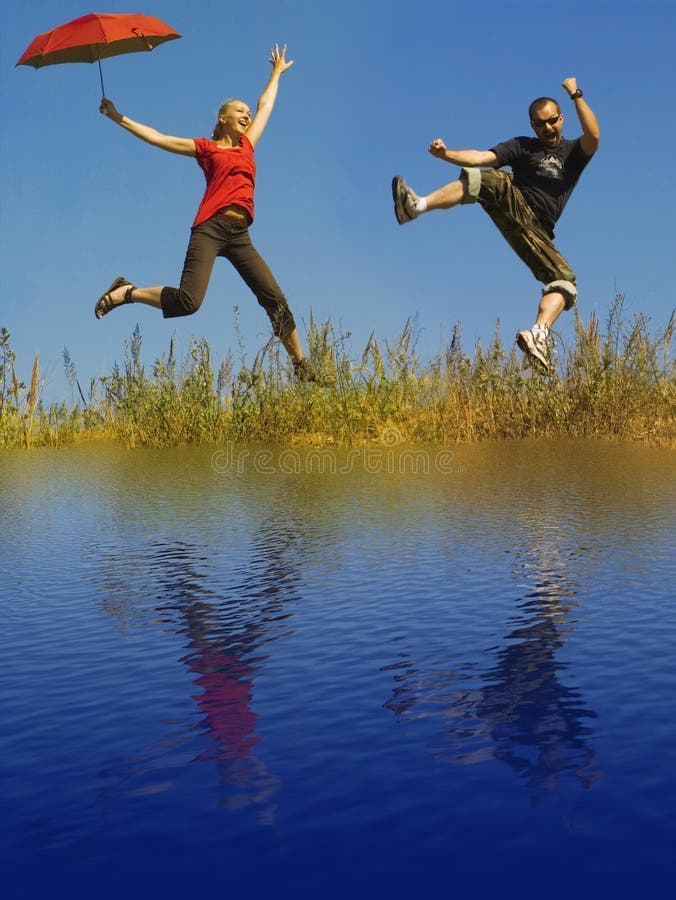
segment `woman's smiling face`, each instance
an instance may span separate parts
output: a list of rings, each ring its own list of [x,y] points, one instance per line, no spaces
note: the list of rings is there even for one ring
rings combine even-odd
[[[223,126],[222,133],[228,133],[232,136],[245,134],[251,123],[251,112],[247,104],[240,100],[233,100],[228,102],[224,110],[219,116],[219,120]]]

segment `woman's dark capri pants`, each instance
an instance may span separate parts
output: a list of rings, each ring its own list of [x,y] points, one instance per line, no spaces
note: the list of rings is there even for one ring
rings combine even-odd
[[[230,261],[267,313],[272,325],[273,333],[281,339],[287,338],[295,328],[295,321],[286,299],[269,268],[252,243],[248,231],[250,220],[248,213],[238,207],[228,207],[192,229],[183,269],[179,288],[163,287],[161,294],[161,305],[164,318],[192,315],[196,312],[205,297],[216,257],[221,256]]]
[[[556,248],[519,189],[513,183],[511,174],[493,169],[463,168],[460,177],[465,189],[463,204],[479,202],[491,218],[512,248],[532,272],[536,279],[544,284],[543,295],[556,291],[563,295],[567,311],[576,303],[577,293],[575,276],[568,263]]]

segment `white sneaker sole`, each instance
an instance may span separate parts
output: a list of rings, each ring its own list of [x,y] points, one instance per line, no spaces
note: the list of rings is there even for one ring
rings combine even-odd
[[[401,225],[413,220],[415,216],[410,215],[405,206],[405,201],[407,194],[407,189],[403,179],[399,176],[395,176],[392,181],[392,193],[394,204],[395,215],[397,222]]]
[[[535,343],[531,330],[525,330],[517,332],[516,341],[518,346],[523,352],[534,359],[547,370],[549,370],[549,362],[546,356],[540,351]]]

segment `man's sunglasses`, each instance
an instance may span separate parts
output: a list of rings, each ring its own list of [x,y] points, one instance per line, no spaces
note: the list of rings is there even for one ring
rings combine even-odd
[[[553,126],[557,124],[562,114],[560,113],[543,120],[531,119],[531,125],[535,128],[541,128],[547,125]]]

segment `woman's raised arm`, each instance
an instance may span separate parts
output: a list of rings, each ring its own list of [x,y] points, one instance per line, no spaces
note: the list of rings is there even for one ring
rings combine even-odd
[[[262,135],[274,107],[277,96],[280,76],[293,65],[293,60],[287,62],[285,57],[286,51],[286,45],[280,50],[277,43],[271,51],[270,61],[273,67],[269,80],[259,99],[254,117],[246,133],[249,140],[254,147]]]
[[[99,108],[100,112],[141,140],[172,153],[195,157],[195,140],[165,135],[155,129],[133,120],[119,112],[112,101],[104,97]]]

